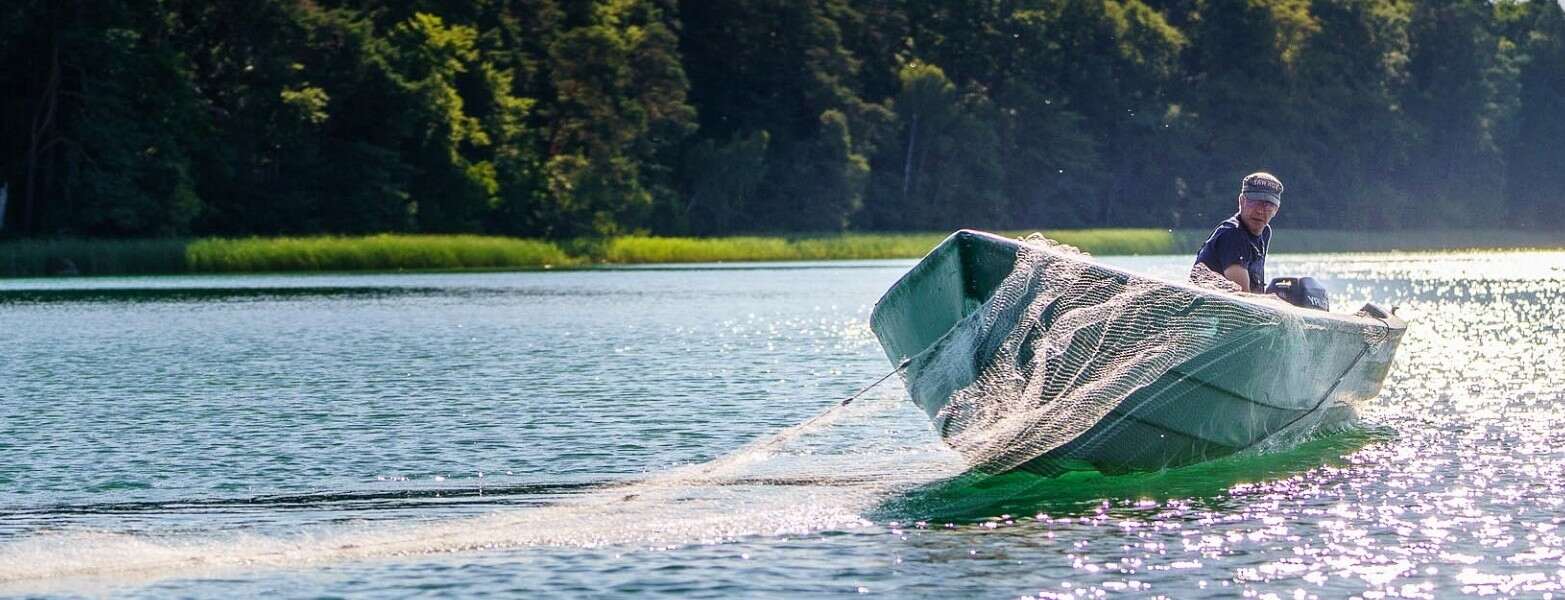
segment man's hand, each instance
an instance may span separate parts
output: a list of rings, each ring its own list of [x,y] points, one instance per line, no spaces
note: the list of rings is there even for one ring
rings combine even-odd
[[[1246,267],[1241,264],[1229,265],[1221,274],[1226,278],[1232,281],[1240,287],[1241,291],[1248,293],[1252,292],[1249,279],[1249,273]]]

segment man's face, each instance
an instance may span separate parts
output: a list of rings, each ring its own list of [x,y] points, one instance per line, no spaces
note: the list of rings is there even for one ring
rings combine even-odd
[[[1278,212],[1278,206],[1267,201],[1247,199],[1240,195],[1239,202],[1239,210],[1240,218],[1244,225],[1254,233],[1258,234]]]

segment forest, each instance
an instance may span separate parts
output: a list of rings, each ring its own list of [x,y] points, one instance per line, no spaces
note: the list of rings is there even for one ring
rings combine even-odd
[[[1551,0],[666,0],[13,0],[0,7],[0,238],[150,238],[392,233],[465,233],[557,239],[634,234],[698,235],[1107,227],[1204,228],[1231,214],[1240,176],[1261,169],[1277,174],[1288,187],[1278,224],[1323,229],[1565,229],[1565,9]]]

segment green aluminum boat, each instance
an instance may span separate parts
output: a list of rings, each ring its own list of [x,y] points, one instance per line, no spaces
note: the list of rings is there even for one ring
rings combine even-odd
[[[900,279],[875,305],[870,324],[892,364],[902,366],[912,400],[929,415],[942,438],[964,455],[975,470],[993,473],[1020,469],[1046,475],[1089,469],[1110,473],[1177,467],[1352,423],[1363,405],[1379,393],[1406,324],[1392,313],[1370,303],[1353,315],[1295,307],[1279,300],[1137,275],[1056,246],[1042,246],[966,229],[950,236]]]

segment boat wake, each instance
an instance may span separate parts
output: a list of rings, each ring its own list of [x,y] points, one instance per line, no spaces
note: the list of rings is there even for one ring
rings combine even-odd
[[[39,534],[0,545],[0,594],[108,591],[170,579],[211,578],[258,570],[307,568],[370,560],[411,560],[464,552],[509,551],[538,547],[655,549],[723,543],[754,537],[793,537],[828,531],[852,531],[891,521],[972,522],[1003,515],[1066,514],[1098,507],[1104,500],[1218,496],[1240,483],[1287,477],[1307,472],[1384,437],[1384,432],[1364,431],[1307,441],[1295,447],[1277,447],[1170,471],[1111,476],[1084,472],[1050,479],[1023,472],[989,475],[976,471],[926,429],[909,430],[908,423],[925,424],[910,414],[902,389],[890,389],[848,405],[833,407],[816,417],[709,462],[672,469],[630,483],[545,485],[486,489],[490,498],[547,496],[558,501],[544,506],[504,507],[482,515],[434,520],[365,521],[350,525],[320,526],[293,535],[263,535],[252,531],[164,534],[70,531]],[[115,504],[47,509],[59,514],[100,514],[208,510],[239,505],[261,511],[306,507],[328,511],[370,503],[410,503],[432,493],[423,491],[293,495],[252,499]],[[443,503],[422,506],[448,506],[452,496],[471,501],[477,495],[443,490]]]
[[[919,521],[941,523],[974,523],[1012,516],[1037,516],[1068,517],[1098,514],[1110,503],[1131,504],[1155,503],[1178,499],[1215,499],[1227,497],[1251,485],[1263,482],[1278,482],[1320,471],[1322,466],[1340,466],[1348,463],[1352,454],[1371,445],[1395,439],[1395,431],[1388,428],[1355,426],[1330,433],[1316,432],[1291,438],[1291,445],[1279,441],[1236,454],[1180,468],[1109,475],[1093,471],[1078,471],[1050,478],[1019,470],[997,475],[973,471],[921,485],[891,496],[865,515],[873,521]]]
[[[37,534],[0,545],[0,592],[20,593],[143,584],[170,578],[208,577],[253,569],[310,567],[359,560],[409,558],[459,552],[545,547],[604,547],[652,548],[719,543],[755,536],[797,536],[815,532],[850,530],[871,525],[864,515],[894,493],[960,474],[966,465],[925,431],[887,437],[886,428],[910,421],[900,388],[831,409],[814,418],[709,462],[672,469],[629,483],[571,490],[553,505],[525,508],[505,508],[477,516],[417,522],[362,522],[351,525],[322,526],[293,535],[264,535],[246,532],[159,535],[78,530]],[[147,510],[153,506],[130,504],[96,506],[100,512]],[[322,496],[282,497],[283,504],[318,502]],[[176,510],[186,504],[204,506],[222,500],[155,504]]]

